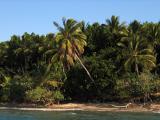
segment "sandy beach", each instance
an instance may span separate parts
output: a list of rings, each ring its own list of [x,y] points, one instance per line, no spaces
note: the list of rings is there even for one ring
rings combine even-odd
[[[155,104],[155,103],[147,105],[139,104],[132,104],[134,103],[126,104],[111,104],[107,103],[103,104],[102,103],[98,104],[88,103],[81,104],[83,103],[68,103],[64,104],[54,104],[50,105],[42,106],[37,107],[33,105],[24,104],[6,105],[1,105],[0,110],[20,110],[37,111],[76,111],[74,110],[81,111],[105,111],[122,112],[154,112],[159,113],[160,111],[160,104]]]

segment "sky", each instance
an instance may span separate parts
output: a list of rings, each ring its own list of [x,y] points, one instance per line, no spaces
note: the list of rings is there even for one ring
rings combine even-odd
[[[120,20],[120,21],[124,21],[127,23],[129,23],[135,19],[136,19],[142,22],[148,21],[151,22],[156,22],[160,21],[160,0],[0,0],[0,41],[4,41],[9,40],[12,35],[21,35],[25,32],[29,33],[33,32],[37,34],[42,34],[53,33],[57,32],[56,28],[53,25],[53,21],[55,21],[59,23],[61,23],[62,17],[70,18],[74,18],[75,20],[79,21],[83,20],[88,23],[95,23],[93,22],[105,23],[105,20],[110,18],[113,15],[119,16]]]

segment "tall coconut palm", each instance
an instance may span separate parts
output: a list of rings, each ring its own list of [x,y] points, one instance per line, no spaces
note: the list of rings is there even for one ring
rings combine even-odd
[[[132,33],[136,33],[140,32],[140,31],[142,27],[141,23],[139,21],[135,20],[134,21],[130,23],[128,28],[132,30],[134,32]]]
[[[106,22],[109,27],[110,31],[113,32],[117,32],[117,31],[119,28],[120,23],[119,22],[119,17],[113,16],[112,15],[111,19],[107,19]]]
[[[124,35],[125,37],[127,33],[127,30],[125,26],[125,25],[124,21],[123,23],[120,23],[119,19],[120,18],[116,16],[112,16],[111,19],[107,19],[106,22],[106,34],[108,34],[107,36],[109,37],[107,38],[110,42],[109,41],[110,45],[108,46],[113,47],[111,46],[116,46],[116,45]]]
[[[124,22],[122,23],[119,22],[119,17],[115,16],[112,16],[111,19],[107,19],[106,22],[110,32],[113,34],[120,35],[122,35],[126,33],[125,23]]]
[[[68,69],[69,69],[71,65],[72,67],[77,60],[78,60],[83,68],[84,68],[89,77],[92,81],[94,81],[92,77],[87,69],[81,60],[80,57],[83,53],[84,52],[84,48],[87,44],[86,43],[86,35],[82,32],[81,28],[82,26],[82,22],[78,23],[78,22],[72,19],[65,20],[67,19],[64,18],[62,19],[63,23],[63,27],[61,27],[58,23],[54,22],[54,24],[57,28],[60,31],[56,34],[55,39],[55,40],[57,44],[57,53],[56,55],[59,61],[62,61],[64,67]]]
[[[137,74],[138,76],[140,73],[140,69],[139,71],[140,65],[143,71],[146,67],[148,70],[151,69],[156,66],[156,58],[154,54],[153,49],[150,45],[149,47],[145,40],[138,35],[133,33],[134,32],[130,31],[127,36],[122,38],[121,41],[117,44],[120,46],[124,48],[128,51],[128,55],[126,57],[126,63],[125,61],[124,66],[126,70],[134,68],[134,70]]]

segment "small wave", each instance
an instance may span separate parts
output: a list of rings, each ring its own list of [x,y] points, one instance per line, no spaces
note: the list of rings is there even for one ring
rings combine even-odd
[[[160,111],[153,111],[153,113],[159,113],[160,115]]]
[[[73,112],[70,114],[74,115],[78,114]]]

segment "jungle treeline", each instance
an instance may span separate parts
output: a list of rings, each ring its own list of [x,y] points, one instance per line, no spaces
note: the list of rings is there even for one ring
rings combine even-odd
[[[77,21],[73,19],[62,19],[62,23],[53,22],[53,27],[57,27],[58,33],[50,33],[46,35],[40,35],[33,33],[24,33],[22,36],[14,35],[8,41],[0,42],[0,102],[5,102],[9,103],[16,102],[43,104],[49,103],[70,102],[109,102],[113,101],[118,102],[126,102],[130,101],[135,102],[144,102],[159,101],[160,97],[159,92],[160,94],[160,22],[155,23],[151,22],[146,22],[142,23],[134,19],[131,23],[120,22],[118,16],[113,16],[109,19],[106,19],[103,24],[96,22],[92,24],[86,23],[83,21]]]

